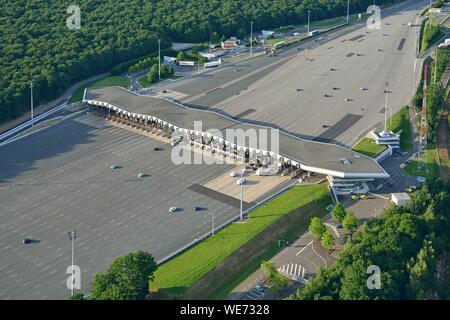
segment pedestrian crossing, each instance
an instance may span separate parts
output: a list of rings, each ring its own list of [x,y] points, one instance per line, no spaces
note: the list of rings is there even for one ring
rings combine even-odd
[[[304,279],[306,274],[306,270],[305,267],[299,264],[295,263],[289,263],[277,268],[280,273],[285,275],[295,280],[300,279],[298,278]]]

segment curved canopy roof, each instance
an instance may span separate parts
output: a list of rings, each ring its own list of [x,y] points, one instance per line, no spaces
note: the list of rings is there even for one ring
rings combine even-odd
[[[102,105],[109,108],[114,108],[141,116],[150,116],[162,120],[179,128],[204,132],[224,138],[230,142],[240,144],[238,142],[227,139],[227,130],[231,129],[247,131],[254,128],[257,132],[262,129],[266,130],[271,128],[244,123],[212,111],[195,109],[164,99],[139,95],[119,87],[107,87],[99,89],[86,89],[83,100],[85,103]],[[290,134],[281,131],[275,136],[272,131],[268,138],[268,145],[259,149],[275,153],[301,165],[304,170],[315,172],[342,178],[388,178],[389,176],[381,166],[373,159],[338,145],[301,139]],[[277,144],[275,149],[270,142],[272,136],[276,138]],[[196,126],[195,121],[201,121],[201,130]]]

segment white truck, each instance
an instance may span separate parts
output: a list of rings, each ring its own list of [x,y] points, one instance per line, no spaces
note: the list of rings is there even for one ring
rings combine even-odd
[[[195,62],[193,61],[179,61],[178,64],[180,66],[189,66],[193,67],[195,66]]]
[[[204,68],[208,68],[220,66],[222,64],[222,60],[220,58],[219,60],[211,62],[206,63],[204,64]]]

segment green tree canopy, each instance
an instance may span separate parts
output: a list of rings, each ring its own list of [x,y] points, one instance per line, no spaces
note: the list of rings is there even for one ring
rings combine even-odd
[[[345,217],[342,222],[345,230],[350,232],[356,230],[356,229],[358,226],[358,220],[352,211],[348,211],[345,216]]]
[[[347,213],[344,207],[341,203],[339,203],[335,205],[331,213],[332,217],[337,220],[337,221],[342,222],[345,217]]]
[[[157,267],[154,258],[148,253],[142,251],[138,251],[115,259],[111,265],[105,273],[97,273],[92,284],[91,298],[94,300],[137,300],[144,299],[149,291],[149,284],[153,278],[153,274]]]
[[[311,220],[308,230],[315,238],[320,240],[323,234],[326,230],[326,228],[324,224],[321,219],[317,217],[313,217]]]

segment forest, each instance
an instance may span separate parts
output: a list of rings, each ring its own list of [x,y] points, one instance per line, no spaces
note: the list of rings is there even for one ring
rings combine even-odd
[[[157,49],[157,39],[161,39],[161,48],[169,48],[172,41],[193,42],[207,41],[211,31],[215,34],[222,36],[238,35],[242,37],[248,34],[250,20],[254,21],[255,30],[305,23],[309,9],[313,20],[346,15],[347,0],[256,0],[252,1],[236,0],[126,0],[122,1],[108,0],[77,0],[81,21],[79,29],[68,29],[66,22],[72,14],[66,10],[71,3],[60,0],[17,0],[0,2],[0,100],[0,122],[15,118],[29,110],[30,82],[33,80],[35,105],[58,97],[71,85],[90,76],[109,71],[115,66],[154,53]],[[350,0],[351,13],[365,11],[374,0]],[[378,5],[400,1],[396,0],[377,0]]]
[[[450,275],[448,271],[448,265],[450,261],[450,213],[448,209],[450,205],[450,185],[437,179],[426,183],[423,187],[411,195],[411,200],[403,207],[391,206],[384,211],[380,219],[374,219],[364,224],[361,229],[353,234],[345,246],[344,250],[334,265],[327,270],[320,270],[314,278],[310,280],[304,289],[300,289],[291,299],[363,300],[382,299],[450,299]],[[375,289],[367,286],[370,274],[367,268],[371,266],[378,266],[381,276],[379,286]]]

